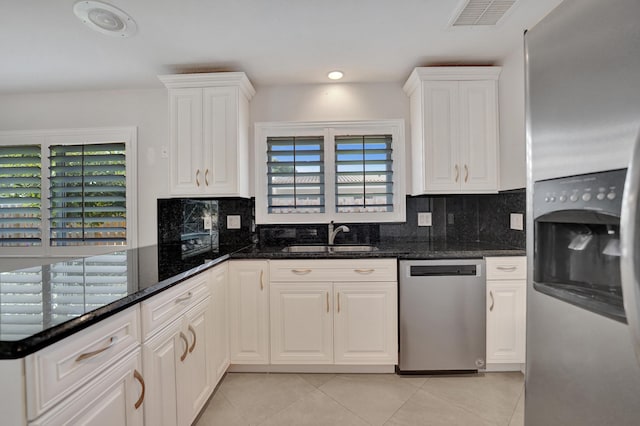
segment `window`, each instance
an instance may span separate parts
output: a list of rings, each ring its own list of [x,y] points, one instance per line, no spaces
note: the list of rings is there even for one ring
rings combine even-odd
[[[399,172],[404,161],[404,120],[386,120],[384,121],[313,123],[256,123],[256,163],[260,167],[256,174],[256,223],[325,223],[333,220],[343,222],[405,222],[404,180]]]
[[[38,255],[85,255],[105,252],[105,246],[135,246],[136,235],[135,180],[136,173],[135,128],[118,128],[114,129],[88,129],[24,132],[0,132],[0,250],[0,254],[21,256]]]

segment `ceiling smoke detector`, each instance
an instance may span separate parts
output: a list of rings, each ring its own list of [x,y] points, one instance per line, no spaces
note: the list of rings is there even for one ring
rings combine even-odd
[[[73,9],[75,15],[86,25],[90,28],[101,33],[117,37],[129,37],[135,34],[137,30],[137,26],[133,18],[123,11],[109,4],[98,1],[83,0],[74,4]]]
[[[451,22],[451,27],[495,26],[515,4],[517,0],[465,0],[458,10]]]

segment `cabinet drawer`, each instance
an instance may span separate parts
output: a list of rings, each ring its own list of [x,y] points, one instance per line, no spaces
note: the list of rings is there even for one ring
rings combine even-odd
[[[142,329],[142,337],[144,342],[146,340],[165,325],[177,318],[193,306],[206,297],[210,295],[210,288],[208,284],[209,272],[206,271],[175,286],[141,303]]]
[[[27,399],[28,419],[34,419],[50,408],[97,375],[125,354],[140,344],[140,324],[138,307],[134,306],[103,321],[28,356],[25,363],[28,394]]]
[[[272,282],[281,281],[327,281],[331,282],[336,281],[364,281],[368,282],[377,281],[397,281],[397,261],[393,259],[345,259],[327,260],[278,260],[270,262],[270,278]]]
[[[526,257],[522,256],[517,257],[496,257],[486,258],[487,278],[488,280],[517,279],[526,279]]]

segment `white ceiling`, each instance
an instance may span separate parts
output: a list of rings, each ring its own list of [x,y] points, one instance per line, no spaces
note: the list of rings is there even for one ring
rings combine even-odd
[[[345,72],[344,82],[403,82],[415,66],[447,64],[490,64],[498,62],[521,44],[523,30],[532,27],[562,0],[519,0],[504,20],[497,27],[477,29],[450,29],[449,22],[463,0],[107,0],[113,5],[129,13],[138,24],[138,33],[130,38],[115,38],[90,30],[75,17],[72,8],[76,0],[0,0],[0,93],[127,88],[163,87],[156,76],[167,73],[222,70],[245,71],[255,86],[327,82],[326,73],[335,68]]]

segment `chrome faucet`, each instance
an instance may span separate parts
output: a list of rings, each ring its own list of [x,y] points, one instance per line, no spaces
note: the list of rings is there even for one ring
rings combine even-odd
[[[332,220],[328,226],[328,245],[333,245],[336,235],[341,231],[346,233],[350,231],[350,230],[346,225],[342,225],[334,229],[334,223]]]

